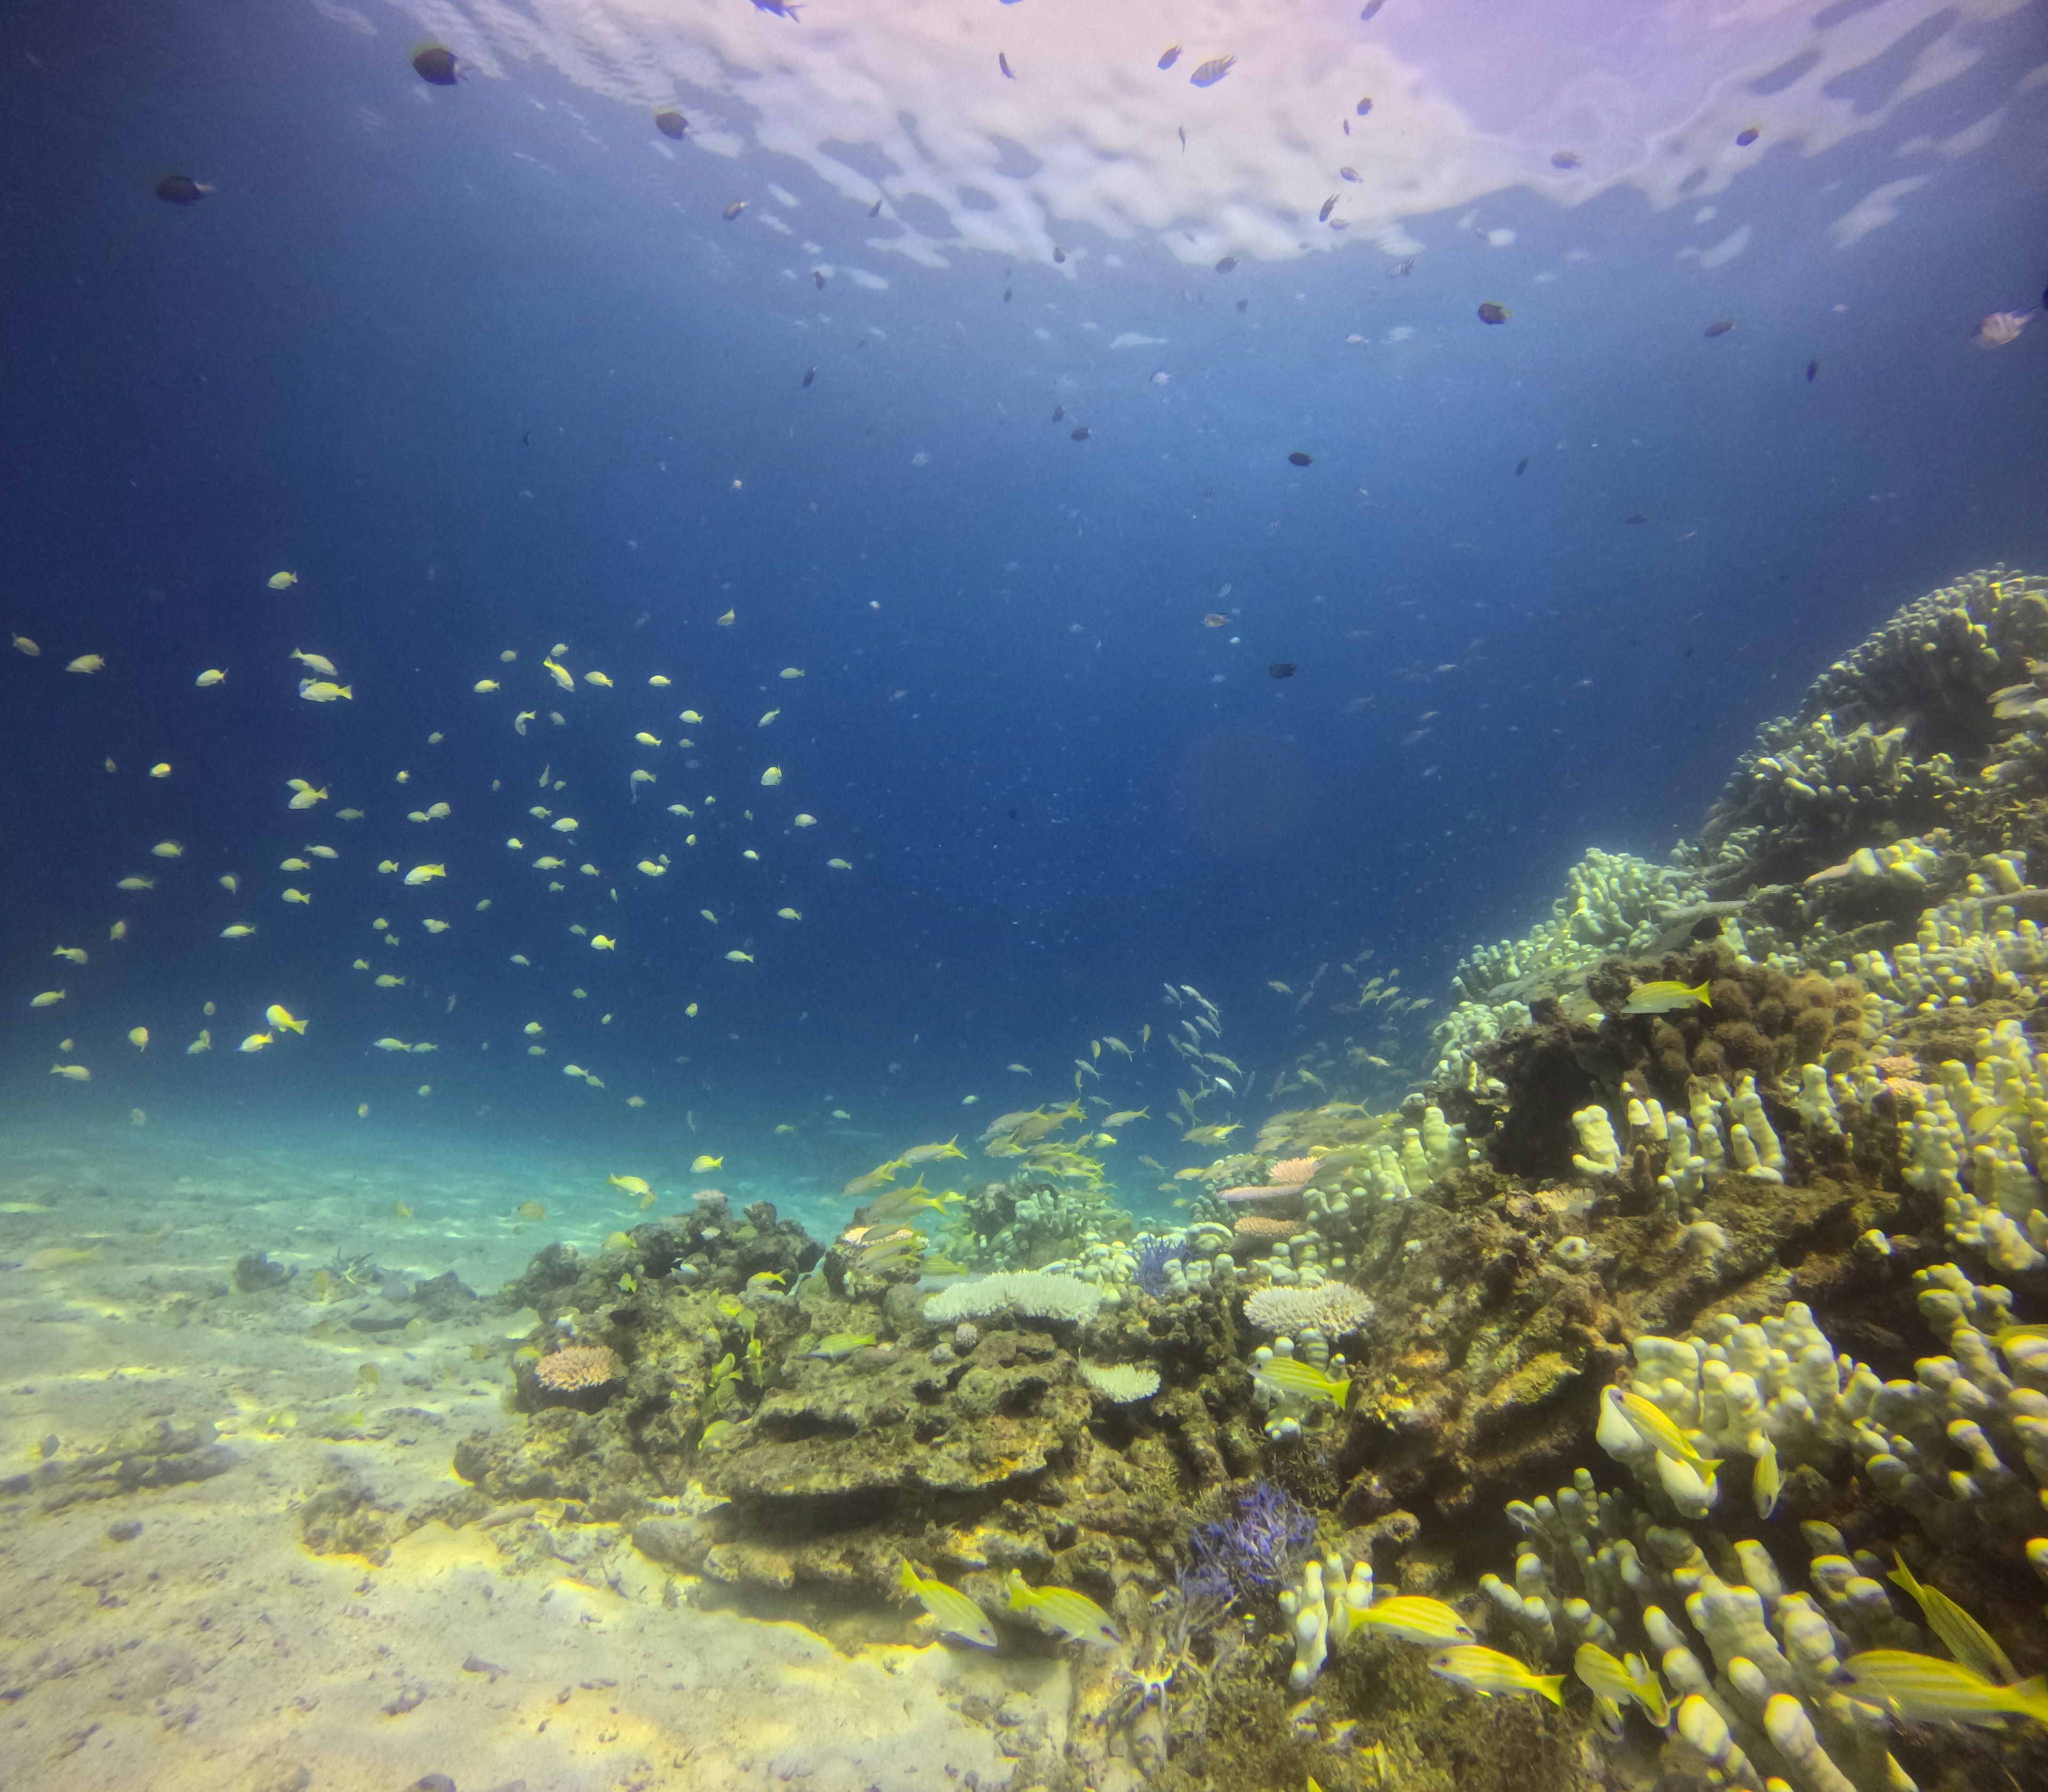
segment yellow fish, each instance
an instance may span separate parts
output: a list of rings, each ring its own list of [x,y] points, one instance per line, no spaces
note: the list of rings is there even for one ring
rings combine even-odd
[[[66,670],[72,673],[90,675],[103,669],[106,663],[103,657],[95,654],[89,654],[76,657],[67,664]]]
[[[1723,1460],[1703,1458],[1692,1442],[1662,1409],[1640,1394],[1619,1387],[1610,1387],[1606,1391],[1619,1415],[1643,1438],[1661,1453],[1688,1465],[1703,1478],[1712,1475]]]
[[[169,859],[183,857],[184,849],[180,844],[174,840],[167,840],[156,844],[149,849],[153,855]]]
[[[559,687],[564,690],[574,690],[576,681],[568,670],[552,658],[544,658],[542,665]]]
[[[307,847],[304,850],[316,857],[328,860],[336,860],[340,856],[336,850],[324,845],[315,844]]]
[[[221,930],[219,936],[223,939],[238,940],[251,937],[258,931],[254,926],[244,924],[233,924]]]
[[[435,878],[446,878],[445,865],[437,864],[426,865],[423,864],[414,867],[405,873],[404,881],[407,885],[415,886],[421,886]]]
[[[841,858],[836,857],[827,860],[828,867],[849,871],[852,867],[850,863]]]
[[[407,981],[404,977],[389,973],[384,973],[378,976],[374,980],[378,987],[389,988],[402,986]]]
[[[337,669],[333,662],[323,655],[294,649],[288,654],[287,657],[298,661],[321,677],[331,677],[336,674]]]
[[[728,961],[752,964],[756,961],[753,955],[738,949],[727,952],[724,956]]]
[[[238,1048],[242,1053],[250,1053],[258,1052],[273,1041],[273,1035],[267,1032],[253,1034],[245,1038]]]
[[[617,1187],[627,1193],[641,1197],[651,1197],[654,1193],[650,1185],[643,1178],[635,1176],[624,1176],[613,1175],[607,1177],[607,1185]]]
[[[584,681],[588,683],[608,688],[613,688],[613,681],[602,671],[592,670],[584,673]]]
[[[185,1049],[187,1055],[196,1055],[211,1049],[210,1030],[203,1028],[199,1034]]]
[[[54,949],[52,955],[64,957],[74,964],[83,965],[88,961],[88,955],[85,948],[59,947]]]
[[[158,779],[167,778],[172,775],[173,768],[169,762],[157,763],[149,769],[149,777]]]
[[[802,918],[800,912],[792,907],[785,906],[777,910],[778,917],[792,921],[799,921]]]
[[[700,713],[692,709],[687,709],[679,713],[679,720],[692,726],[700,725],[704,720]]]
[[[37,1008],[50,1007],[65,999],[66,991],[60,989],[41,992],[32,998],[30,1006]]]
[[[498,692],[502,685],[495,680],[483,679],[475,682],[471,688],[475,694],[487,694]]]
[[[724,626],[731,625],[735,621],[736,611],[733,610],[729,610],[716,619],[717,626]]]
[[[1887,1576],[1915,1600],[1937,1636],[1957,1661],[1995,1685],[2008,1685],[2020,1678],[1998,1643],[1972,1616],[1945,1593],[1919,1582],[1895,1550],[1895,1569]]]
[[[58,1075],[69,1080],[83,1083],[91,1080],[91,1072],[87,1067],[77,1065],[52,1065],[50,1073]]]
[[[780,708],[774,708],[765,713],[759,719],[757,726],[762,727],[770,725],[780,714]]]
[[[816,820],[815,816],[806,813],[800,813],[793,818],[793,825],[800,828],[807,828],[816,824]]]
[[[410,1048],[405,1042],[388,1036],[372,1041],[375,1049],[395,1052],[408,1052]]]
[[[308,861],[293,856],[281,862],[278,869],[294,872],[308,870],[312,867]]]
[[[305,679],[300,681],[298,693],[304,700],[319,703],[330,702],[339,699],[352,700],[352,686],[344,686],[330,681]]]
[[[423,920],[422,924],[425,929],[431,933],[437,934],[447,931],[451,924],[444,920],[429,918]]]
[[[608,950],[615,950],[615,942],[607,936],[599,934],[592,937],[591,944],[593,949]]]
[[[1474,1643],[1444,1650],[1431,1658],[1429,1666],[1439,1675],[1484,1695],[1535,1693],[1561,1706],[1563,1674],[1537,1675],[1515,1657]]]
[[[1106,1612],[1092,1600],[1069,1588],[1053,1587],[1034,1589],[1026,1583],[1018,1570],[1010,1569],[1006,1584],[1007,1602],[1012,1612],[1029,1612],[1042,1619],[1068,1638],[1084,1644],[1111,1647],[1120,1647],[1122,1639]]]
[[[27,637],[17,634],[13,638],[13,644],[17,650],[29,657],[39,657],[41,651],[39,646],[33,640]]]
[[[670,685],[672,681],[665,675],[658,673],[650,676],[647,681],[650,686],[657,688],[665,688]]]
[[[523,738],[526,732],[526,724],[536,718],[537,712],[522,712],[516,714],[514,724],[515,731]]]
[[[282,894],[282,898],[285,902],[304,906],[309,905],[312,899],[309,894],[293,888],[287,888]]]
[[[1655,1014],[1688,1010],[1695,1006],[1712,1007],[1708,982],[1703,979],[1698,985],[1689,987],[1674,980],[1662,980],[1639,984],[1632,991],[1623,1008],[1623,1014],[1631,1015]]]
[[[109,937],[111,941],[118,941],[125,939],[127,931],[127,925],[125,920],[118,920],[110,927]]]
[[[785,667],[780,671],[778,677],[785,681],[799,679],[805,676],[805,669],[795,667]]]
[[[270,576],[266,582],[270,588],[281,591],[295,585],[299,582],[299,576],[296,572],[281,570]]]
[[[692,1162],[691,1172],[696,1174],[703,1174],[723,1167],[723,1160],[722,1156],[700,1154]]]
[[[307,1022],[295,1018],[281,1005],[272,1004],[266,1010],[266,1021],[270,1026],[279,1030],[289,1030],[303,1037],[305,1034]]]
[[[1961,1663],[1906,1651],[1875,1650],[1850,1655],[1841,1663],[1857,1694],[1889,1707],[1900,1718],[1909,1723],[1980,1723],[1988,1718],[2007,1715],[2022,1716],[2048,1725],[2048,1681],[2038,1676],[2012,1685],[1996,1685]]]
[[[938,1630],[993,1650],[999,1646],[996,1634],[983,1610],[968,1596],[937,1578],[921,1579],[906,1560],[900,1569],[899,1584],[904,1592],[918,1598]],[[844,1342],[836,1338],[827,1342]]]
[[[198,674],[195,681],[196,685],[200,688],[208,688],[224,683],[227,675],[223,669],[207,669]]]
[[[127,1038],[139,1050],[145,1049],[149,1041],[149,1036],[146,1027],[138,1026],[128,1031]]]
[[[576,818],[570,816],[562,816],[552,822],[551,826],[553,831],[572,834],[580,828],[580,823]]]
[[[652,747],[659,748],[664,744],[660,739],[645,731],[639,731],[633,736],[637,743]]]
[[[699,1011],[699,1004],[693,1001],[685,1006],[684,1011],[687,1018],[695,1018]]]

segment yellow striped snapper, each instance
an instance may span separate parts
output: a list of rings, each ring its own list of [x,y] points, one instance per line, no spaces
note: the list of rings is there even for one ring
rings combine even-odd
[[[936,1577],[921,1578],[906,1559],[899,1571],[899,1584],[904,1592],[918,1598],[939,1630],[992,1650],[998,1647],[997,1635],[983,1610],[967,1596]]]
[[[1617,1706],[1629,1699],[1639,1703],[1653,1723],[1662,1728],[1669,1720],[1669,1703],[1658,1677],[1635,1654],[1620,1661],[1596,1645],[1589,1643],[1581,1645],[1573,1659],[1576,1676],[1598,1696]]]
[[[1920,1606],[1931,1629],[1957,1662],[1996,1685],[2007,1685],[2019,1679],[2018,1674],[1997,1642],[1957,1602],[1938,1589],[1921,1584],[1895,1551],[1895,1569],[1886,1577],[1914,1598]]]
[[[1306,1400],[1328,1401],[1340,1412],[1344,1409],[1352,1383],[1349,1377],[1331,1378],[1305,1361],[1276,1355],[1252,1365],[1255,1377],[1286,1394]]]
[[[1704,1479],[1711,1476],[1721,1464],[1722,1459],[1705,1459],[1684,1432],[1655,1403],[1628,1389],[1611,1386],[1607,1391],[1615,1410],[1643,1440],[1660,1452],[1693,1468]]]
[[[1561,1706],[1563,1674],[1538,1675],[1516,1658],[1476,1643],[1446,1649],[1432,1658],[1429,1665],[1433,1672],[1484,1696],[1536,1693]]]
[[[1454,1608],[1436,1599],[1416,1596],[1396,1596],[1353,1612],[1353,1627],[1418,1643],[1438,1646],[1475,1643],[1476,1635]]]
[[[2048,1726],[2048,1677],[2038,1677],[2014,1685],[1998,1685],[1961,1664],[1915,1653],[1889,1650],[1868,1651],[1848,1657],[1842,1664],[1842,1679],[1858,1694],[1886,1705],[1903,1721],[1984,1724],[2009,1715],[2026,1716]]]
[[[1066,1637],[1088,1646],[1118,1647],[1123,1641],[1107,1612],[1096,1603],[1070,1588],[1055,1587],[1033,1589],[1018,1571],[1012,1569],[1007,1581],[1007,1603],[1013,1612],[1033,1613]]]

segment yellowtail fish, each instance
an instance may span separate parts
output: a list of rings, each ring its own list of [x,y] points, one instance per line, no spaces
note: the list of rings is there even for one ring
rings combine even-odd
[[[1921,1608],[1931,1629],[1957,1662],[1996,1685],[2008,1685],[2020,1677],[1998,1643],[1975,1619],[1945,1593],[1919,1582],[1896,1551],[1895,1569],[1886,1577],[1914,1598]]]
[[[807,1354],[811,1356],[828,1360],[835,1360],[851,1355],[862,1349],[871,1347],[878,1341],[873,1335],[848,1332],[831,1335],[823,1339]]]
[[[899,1584],[904,1592],[917,1598],[940,1631],[992,1650],[998,1647],[998,1639],[991,1625],[980,1608],[968,1596],[936,1577],[921,1578],[906,1560],[900,1568]]]
[[[564,690],[573,690],[575,685],[573,676],[565,669],[552,658],[543,658],[542,667],[558,686]]]
[[[79,1065],[52,1065],[50,1072],[75,1082],[84,1083],[91,1080],[89,1068]]]
[[[1208,1125],[1193,1127],[1182,1135],[1183,1142],[1220,1144],[1225,1142],[1231,1133],[1239,1129],[1240,1123],[1225,1125]]]
[[[374,981],[378,987],[390,988],[403,986],[406,980],[404,977],[390,973],[378,974]]]
[[[295,1018],[281,1005],[272,1004],[266,1010],[266,1021],[270,1026],[280,1031],[289,1030],[302,1036],[305,1034],[307,1022]]]
[[[612,1175],[607,1177],[607,1184],[638,1197],[650,1197],[654,1192],[650,1184],[641,1177]]]
[[[694,1158],[690,1167],[693,1174],[703,1174],[723,1167],[723,1159],[722,1156],[713,1156],[708,1154],[700,1154]]]
[[[233,924],[220,931],[219,937],[225,939],[238,940],[251,937],[258,931],[254,926],[244,924]]]
[[[1960,1663],[1906,1651],[1876,1650],[1849,1656],[1842,1663],[1842,1678],[1857,1693],[1887,1705],[1903,1721],[1977,1724],[2007,1715],[2022,1716],[2048,1726],[2048,1677],[2038,1676],[2015,1685],[1999,1685]]]
[[[103,669],[106,663],[103,657],[96,654],[88,654],[77,657],[68,663],[65,669],[68,672],[84,675],[91,675]]]
[[[724,956],[730,962],[751,964],[756,962],[754,956],[743,951],[735,949],[727,952]]]
[[[139,1050],[145,1050],[149,1041],[149,1036],[146,1027],[139,1026],[130,1030],[127,1035],[129,1041]]]
[[[1708,982],[1704,980],[1697,986],[1686,986],[1674,980],[1662,980],[1640,984],[1631,993],[1622,1012],[1630,1015],[1655,1014],[1688,1010],[1695,1006],[1712,1007]]]
[[[1069,1639],[1089,1646],[1119,1647],[1123,1641],[1107,1612],[1095,1602],[1069,1588],[1053,1587],[1035,1589],[1028,1586],[1018,1570],[1012,1569],[1005,1585],[1010,1610],[1033,1614]]]
[[[1117,1111],[1104,1117],[1101,1123],[1103,1128],[1113,1130],[1145,1118],[1149,1118],[1149,1109]]]
[[[1616,1411],[1642,1438],[1662,1453],[1690,1466],[1703,1478],[1712,1475],[1721,1464],[1722,1459],[1705,1459],[1679,1427],[1654,1403],[1627,1389],[1612,1386],[1606,1391]]]
[[[894,1181],[896,1172],[902,1166],[900,1160],[893,1160],[870,1172],[853,1179],[843,1186],[840,1193],[842,1198],[857,1198],[886,1187]]]
[[[1588,1643],[1579,1647],[1573,1661],[1576,1676],[1596,1694],[1619,1704],[1632,1700],[1640,1704],[1653,1723],[1661,1727],[1669,1720],[1669,1705],[1660,1681],[1637,1655],[1630,1655],[1625,1663],[1596,1645]]]
[[[211,1030],[203,1028],[198,1036],[185,1048],[187,1055],[196,1055],[211,1049]]]
[[[850,871],[853,868],[850,863],[840,858],[835,857],[827,860],[828,868],[845,871]]]
[[[65,999],[66,992],[64,989],[41,992],[31,999],[30,1006],[37,1008],[50,1007]]]
[[[352,686],[340,685],[330,681],[305,679],[300,681],[298,693],[303,700],[317,703],[330,702],[339,699],[352,700]]]
[[[967,1154],[957,1146],[957,1135],[944,1143],[922,1145],[913,1147],[904,1153],[900,1162],[906,1166],[912,1166],[946,1158],[965,1158]]]
[[[246,1053],[253,1053],[259,1052],[273,1041],[273,1035],[267,1032],[253,1034],[246,1037],[238,1047],[239,1051]]]
[[[196,677],[195,683],[198,687],[207,688],[219,685],[225,681],[227,675],[223,669],[206,669]]]
[[[1444,1678],[1484,1695],[1537,1694],[1561,1707],[1562,1674],[1538,1675],[1516,1658],[1475,1643],[1446,1649],[1430,1658],[1430,1669]]]
[[[1475,1643],[1476,1634],[1453,1608],[1442,1601],[1420,1596],[1398,1596],[1384,1600],[1353,1613],[1353,1626],[1414,1643],[1438,1646]]]
[[[279,571],[269,577],[266,583],[272,590],[285,590],[299,583],[299,576],[295,571]]]
[[[1297,1398],[1329,1402],[1341,1413],[1346,1403],[1352,1383],[1348,1377],[1332,1379],[1305,1361],[1275,1356],[1263,1363],[1255,1363],[1252,1367],[1255,1378]]]
[[[319,654],[293,650],[286,657],[304,665],[312,672],[323,677],[332,677],[338,669],[331,660]]]
[[[417,886],[423,885],[435,878],[445,878],[446,873],[444,865],[434,864],[417,866],[405,872],[404,881],[409,886]]]

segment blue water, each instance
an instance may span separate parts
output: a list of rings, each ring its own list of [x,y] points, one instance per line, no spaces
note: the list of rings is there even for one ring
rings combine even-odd
[[[1080,272],[959,250],[942,269],[890,262],[886,291],[807,270],[859,256],[865,213],[774,156],[647,155],[648,119],[534,64],[425,91],[400,16],[367,36],[308,9],[95,3],[11,9],[1,25],[5,618],[41,655],[3,653],[5,1099],[19,1113],[115,1127],[135,1107],[186,1127],[308,1119],[538,1147],[571,1138],[677,1182],[700,1150],[739,1189],[822,1189],[903,1146],[1066,1092],[1092,1039],[1170,1023],[1161,983],[1192,983],[1223,1007],[1225,1051],[1264,1080],[1300,1050],[1356,1038],[1396,1066],[1356,1088],[1391,1101],[1429,1065],[1426,1010],[1395,1027],[1274,993],[1360,953],[1437,1004],[1460,952],[1537,921],[1588,846],[1659,855],[1694,826],[1754,728],[1899,603],[1972,566],[2045,563],[2043,326],[1988,354],[1967,339],[1981,315],[2038,302],[2047,271],[2048,90],[2015,82],[2044,48],[2042,8],[1974,29],[1982,60],[1822,153],[1765,142],[1709,223],[1618,188],[1573,211],[1511,186],[1482,208],[1511,253],[1450,215],[1414,218],[1414,271],[1370,244],[1221,273],[1063,226]],[[1838,248],[1829,224],[1900,170],[1927,177],[1891,226]],[[1088,1092],[1165,1111],[1176,1063],[1154,1043]],[[293,648],[332,658],[353,701],[303,703]],[[272,1001],[311,1021],[307,1036],[238,1053]],[[1952,161],[1918,149],[2002,107],[1991,145]],[[772,180],[801,201],[794,239],[754,227]],[[1908,70],[1897,58],[1843,83],[1858,107],[1890,95]],[[1208,1157],[1161,1124],[1129,1143],[1175,1165]],[[1681,255],[1742,223],[1750,246],[1723,267]],[[189,208],[151,195],[173,170],[219,188]],[[446,863],[447,881],[409,890],[375,864]],[[568,846],[526,811],[538,801],[584,823]],[[312,840],[343,855],[297,875],[274,867]],[[311,816],[286,810],[286,778],[331,790]],[[557,692],[540,662],[559,641],[579,687]],[[378,1036],[436,1044],[431,1057],[376,1052]],[[564,856],[559,894],[530,860]]]

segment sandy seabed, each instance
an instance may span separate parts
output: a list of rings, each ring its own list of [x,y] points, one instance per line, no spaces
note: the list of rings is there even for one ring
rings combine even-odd
[[[247,1792],[452,1786],[459,1792],[794,1786],[812,1792],[945,1792],[1008,1782],[1022,1737],[1058,1747],[1066,1670],[952,1647],[833,1643],[813,1629],[700,1604],[700,1586],[638,1553],[620,1528],[531,1507],[456,1526],[424,1514],[464,1490],[451,1459],[464,1436],[507,1425],[508,1354],[533,1317],[456,1297],[431,1321],[394,1295],[449,1271],[484,1294],[502,1287],[553,1236],[588,1245],[627,1220],[588,1193],[589,1168],[526,1155],[305,1133],[254,1124],[222,1129],[11,1127],[0,1133],[0,1787],[40,1792]],[[384,1532],[389,1552],[320,1553],[354,1518]],[[239,1288],[237,1261],[260,1251],[292,1277],[280,1287]],[[407,1282],[351,1281],[341,1266],[365,1256]],[[528,1199],[575,1223],[518,1220]]]

